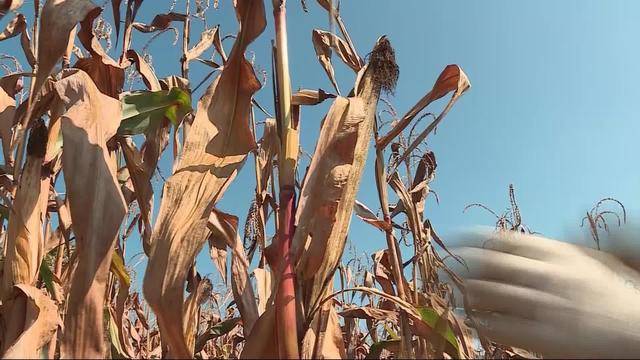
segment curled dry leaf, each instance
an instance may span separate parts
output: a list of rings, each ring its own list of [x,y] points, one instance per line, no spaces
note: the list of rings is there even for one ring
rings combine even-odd
[[[157,316],[161,331],[172,356],[192,357],[185,341],[181,310],[186,273],[208,236],[207,222],[215,204],[220,198],[255,144],[248,122],[252,95],[261,87],[251,65],[244,57],[245,48],[264,30],[266,23],[263,1],[240,0],[236,8],[241,29],[224,70],[200,100],[195,119],[186,139],[183,151],[177,161],[174,174],[165,183],[162,200],[152,239],[153,247],[144,278],[144,295]]]
[[[0,3],[0,19],[1,19],[5,16],[7,12],[15,10],[22,6],[24,0],[2,0]]]
[[[13,133],[13,128],[16,111],[16,102],[15,98],[16,94],[22,86],[21,83],[21,74],[12,74],[4,77],[0,79],[0,139],[2,140],[3,154],[3,158],[5,162],[5,166],[9,168],[13,167],[14,158],[11,144]]]
[[[363,306],[359,307],[352,307],[347,309],[340,312],[339,315],[346,318],[351,318],[368,319],[380,321],[390,321],[397,322],[398,319],[397,312],[393,311],[385,310],[369,306]]]
[[[365,205],[357,200],[356,199],[354,206],[354,210],[357,216],[362,220],[367,223],[372,225],[377,228],[383,231],[391,230],[391,224],[386,222],[383,220],[378,218],[375,213]]]
[[[4,343],[5,348],[2,354],[3,359],[40,358],[40,351],[51,339],[61,322],[55,302],[40,290],[32,286],[24,284],[15,285],[12,291],[15,295],[8,303],[3,304],[1,316],[8,327],[4,329],[6,337],[11,330],[18,330],[13,341]],[[8,313],[4,310],[13,309],[21,309]],[[14,305],[21,302],[20,306]]]
[[[362,68],[358,55],[353,51],[346,42],[336,35],[332,33],[316,29],[312,30],[312,40],[317,58],[327,74],[338,94],[340,94],[333,67],[331,60],[332,53],[332,49],[335,50],[344,63],[357,72]]]
[[[411,108],[386,135],[378,139],[376,146],[381,149],[385,148],[389,144],[402,132],[421,111],[434,101],[443,97],[450,92],[454,92],[451,100],[443,112],[427,129],[430,133],[437,126],[448,110],[461,95],[470,88],[470,83],[468,77],[458,65],[448,65],[441,73],[430,91]],[[401,163],[403,159],[396,162]],[[405,154],[410,152],[408,149]]]
[[[159,81],[155,73],[150,65],[133,49],[129,49],[126,53],[126,57],[129,61],[135,65],[136,69],[141,76],[144,83],[147,88],[152,91],[158,91],[162,89]]]
[[[31,42],[27,28],[27,23],[25,17],[21,14],[17,14],[15,18],[8,23],[4,31],[0,35],[0,42],[10,38],[20,35],[20,40],[22,49],[29,64],[33,67],[36,62],[35,57],[31,48]]]
[[[232,249],[232,258],[231,265],[232,269],[231,286],[234,298],[243,321],[243,330],[246,336],[250,333],[253,326],[258,317],[258,309],[255,300],[253,289],[249,280],[249,267],[244,250],[243,244],[237,232],[238,224],[238,218],[234,216],[215,209],[214,209],[209,218],[209,227],[211,231],[211,237],[222,242]]]
[[[169,13],[156,15],[150,24],[145,24],[136,22],[131,25],[137,30],[144,33],[149,33],[164,30],[168,28],[174,21],[184,22],[187,17],[186,15],[173,12]]]
[[[74,272],[65,321],[65,332],[61,346],[61,353],[64,357],[87,358],[102,357],[104,353],[103,330],[102,324],[105,288],[115,242],[119,228],[126,212],[125,202],[115,175],[116,169],[106,147],[106,141],[116,133],[121,111],[120,102],[101,93],[87,74],[79,70],[66,72],[63,78],[55,83],[55,90],[66,111],[61,120],[64,148],[62,155],[64,177],[73,229],[76,236],[78,260],[77,271]]]
[[[34,93],[38,93],[45,80],[52,72],[56,64],[64,54],[67,47],[69,35],[76,24],[85,19],[90,12],[98,7],[90,1],[86,0],[47,0],[42,10],[40,28],[38,42],[38,71],[35,82],[34,89]]]
[[[99,17],[102,12],[101,8],[92,9],[81,22],[81,27],[78,33],[78,37],[85,48],[90,54],[90,58],[80,58],[73,67],[83,70],[91,77],[98,88],[103,93],[117,99],[122,91],[124,83],[124,68],[107,54],[94,34],[93,29],[94,20]]]
[[[201,55],[214,44],[216,38],[219,38],[219,28],[217,25],[216,27],[202,31],[200,39],[197,44],[186,52],[185,56],[187,61],[189,61],[199,57]]]
[[[337,97],[333,94],[327,93],[322,89],[314,90],[302,89],[292,95],[291,106],[310,105],[316,105],[322,102],[327,99]]]

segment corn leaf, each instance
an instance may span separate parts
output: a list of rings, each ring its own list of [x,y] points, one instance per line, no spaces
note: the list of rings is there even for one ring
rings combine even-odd
[[[207,223],[214,206],[224,192],[251,150],[256,146],[248,122],[252,95],[261,87],[251,65],[244,57],[245,49],[266,27],[263,1],[237,1],[236,9],[241,27],[227,64],[216,81],[211,85],[200,101],[193,124],[187,136],[182,154],[178,159],[174,173],[165,183],[162,200],[152,239],[153,247],[144,277],[144,294],[157,316],[162,337],[168,346],[173,357],[192,357],[185,340],[182,319],[183,288],[188,269],[209,235]]]
[[[107,277],[117,234],[126,211],[125,202],[115,175],[116,170],[106,146],[106,141],[115,134],[121,109],[120,102],[101,93],[87,74],[79,70],[65,72],[65,76],[54,84],[58,98],[67,110],[61,119],[64,145],[62,160],[65,182],[73,230],[76,236],[78,264],[73,276],[65,322],[65,336],[61,345],[62,357],[101,357],[104,353],[103,330],[103,306]]]

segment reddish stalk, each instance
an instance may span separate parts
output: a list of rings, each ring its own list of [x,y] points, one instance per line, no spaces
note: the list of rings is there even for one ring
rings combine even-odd
[[[275,246],[279,259],[277,269],[280,274],[280,278],[275,299],[278,348],[280,358],[299,358],[297,332],[295,278],[290,250],[292,240],[295,229],[294,225],[295,205],[295,172],[299,147],[299,139],[298,124],[292,121],[291,106],[291,83],[289,74],[285,0],[272,0],[276,35],[275,63],[276,87],[277,120],[281,143],[278,160],[280,190],[279,219],[280,224],[277,240]]]

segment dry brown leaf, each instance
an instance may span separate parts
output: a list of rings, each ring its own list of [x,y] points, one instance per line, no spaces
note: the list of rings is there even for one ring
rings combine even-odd
[[[314,90],[302,89],[293,94],[291,102],[292,106],[309,105],[316,105],[322,102],[327,99],[337,97],[333,94],[327,93],[322,89]]]
[[[114,135],[119,125],[121,106],[119,101],[101,94],[88,75],[80,70],[66,72],[63,78],[55,83],[55,89],[61,102],[67,110],[61,119],[64,148],[62,156],[64,177],[73,229],[77,240],[78,265],[73,277],[65,321],[65,332],[61,346],[61,353],[63,357],[92,358],[104,356],[103,324],[103,307],[106,283],[109,271],[113,249],[119,228],[126,212],[125,202],[115,175],[116,170],[107,150],[106,141]]]
[[[390,321],[397,322],[398,320],[397,312],[393,311],[385,310],[369,306],[364,306],[360,307],[353,307],[345,309],[338,314],[343,317],[348,318],[370,319],[380,321]]]
[[[21,77],[16,75],[9,75],[0,79],[0,92],[0,139],[2,140],[3,152],[3,156],[5,163],[8,168],[12,168],[14,160],[11,143],[13,134],[13,128],[16,111],[16,104],[15,95],[19,90],[17,86],[19,81],[21,82]]]
[[[94,34],[93,29],[94,20],[100,16],[102,9],[96,8],[89,12],[85,19],[81,20],[81,28],[77,35],[82,44],[89,53],[91,57],[79,59],[73,67],[84,70],[93,80],[95,84],[101,92],[114,98],[118,99],[124,84],[124,68],[107,54]]]
[[[196,45],[187,51],[188,52],[184,55],[188,61],[192,60],[199,57],[203,53],[213,45],[216,37],[219,37],[219,28],[217,25],[216,27],[202,31],[200,39]]]
[[[256,288],[258,295],[258,312],[260,316],[265,312],[272,294],[272,289],[273,285],[272,280],[272,273],[265,269],[261,268],[257,268],[253,270],[256,281]]]
[[[9,304],[9,309],[14,309],[10,314],[2,313],[3,320],[9,321],[10,328],[5,330],[22,328],[17,338],[9,344],[4,344],[6,348],[2,355],[3,359],[37,358],[41,357],[40,351],[51,339],[61,322],[56,304],[39,289],[25,284],[15,285],[14,291],[15,297],[8,304],[4,304],[4,311]],[[19,302],[22,306],[15,306]]]
[[[7,12],[18,9],[23,4],[23,0],[3,0],[0,4],[0,19],[1,19],[5,16]]]
[[[196,338],[198,330],[198,326],[199,308],[207,298],[207,295],[211,293],[212,289],[212,283],[206,278],[198,282],[196,290],[191,293],[185,301],[183,308],[183,321],[185,332],[185,337],[188,349],[193,353],[195,349]]]
[[[0,35],[0,42],[19,35],[21,36],[20,40],[23,51],[27,60],[32,67],[35,65],[35,58],[32,51],[31,46],[31,42],[27,28],[27,23],[25,17],[21,14],[17,14],[16,17],[9,22],[4,30]]]
[[[276,333],[276,315],[275,306],[270,305],[256,322],[250,334],[246,338],[244,346],[240,355],[240,359],[275,359],[279,358],[278,346],[275,335]]]
[[[10,21],[0,35],[0,42],[5,40],[16,36],[20,34],[25,31],[27,26],[25,17],[21,14],[17,14],[15,18]]]
[[[312,30],[312,40],[317,57],[331,81],[338,94],[340,94],[333,67],[331,60],[332,53],[334,50],[346,65],[347,65],[357,73],[362,67],[359,56],[349,47],[348,43],[335,34],[317,29]]]
[[[224,70],[200,100],[194,122],[188,134],[183,151],[178,159],[174,173],[165,184],[161,204],[152,239],[153,248],[144,278],[144,295],[157,316],[160,328],[172,356],[183,357],[191,356],[185,342],[181,310],[186,273],[208,236],[207,223],[214,206],[224,192],[251,150],[256,147],[248,122],[252,95],[261,87],[251,65],[244,57],[245,48],[266,28],[264,6],[261,1],[242,0],[237,2],[236,10],[241,24],[241,29]]]
[[[245,256],[243,244],[237,232],[238,224],[238,218],[234,216],[215,209],[214,209],[209,218],[209,226],[211,230],[211,236],[222,240],[232,251],[232,257],[231,266],[232,270],[231,279],[231,286],[234,298],[243,321],[243,330],[246,337],[249,334],[253,326],[259,315],[252,286],[249,280],[249,265]]]
[[[82,21],[90,12],[98,7],[90,1],[86,0],[47,0],[43,7],[41,15],[41,21],[38,42],[38,72],[35,80],[34,93],[38,93],[41,87],[54,68],[56,64],[64,54],[67,46],[69,35],[78,22]]]
[[[7,251],[4,265],[2,285],[0,293],[9,295],[13,286],[18,284],[35,285],[44,253],[44,243],[43,224],[46,211],[50,182],[50,178],[42,173],[42,166],[47,144],[47,129],[43,122],[39,122],[32,130],[27,148],[27,158],[10,212],[7,234]]]
[[[332,302],[325,302],[315,316],[307,329],[304,337],[302,341],[301,354],[301,359],[343,359],[347,358],[346,350],[344,344],[340,323]]]
[[[448,65],[441,73],[430,91],[413,106],[397,123],[386,135],[378,139],[376,146],[382,149],[394,140],[397,135],[401,133],[422,110],[434,101],[443,97],[450,92],[454,92],[452,100],[457,98],[470,88],[470,83],[468,78],[461,68],[457,65]],[[436,122],[431,131],[437,124]]]
[[[184,22],[186,18],[186,15],[173,12],[169,13],[156,15],[150,24],[145,24],[137,22],[133,23],[132,27],[141,32],[145,33],[149,33],[157,31],[165,30],[170,26],[172,22],[177,21]]]
[[[365,205],[357,200],[356,199],[354,206],[354,210],[356,215],[365,222],[370,224],[383,231],[391,230],[391,225],[383,220],[378,218],[372,210],[371,210]]]
[[[153,190],[151,180],[155,167],[151,169],[151,173],[148,172],[149,169],[144,166],[142,154],[138,150],[133,141],[130,137],[123,137],[118,139],[126,165],[130,175],[134,190],[134,194],[140,210],[141,219],[143,223],[142,242],[146,254],[149,254],[151,249],[151,233],[152,231],[151,220],[153,209]]]
[[[136,69],[141,76],[144,83],[149,90],[154,91],[158,91],[162,89],[159,81],[151,66],[133,49],[129,49],[126,53],[127,59],[136,66]]]

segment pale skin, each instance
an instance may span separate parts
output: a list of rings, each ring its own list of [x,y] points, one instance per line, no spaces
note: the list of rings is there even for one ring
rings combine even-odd
[[[602,251],[583,246],[545,238],[541,236],[482,229],[467,232],[454,238],[452,251],[464,259],[466,266],[446,261],[463,280],[467,312],[473,318],[479,332],[496,342],[529,350],[547,357],[627,358],[640,356],[640,240],[632,227],[628,226],[601,241]]]

